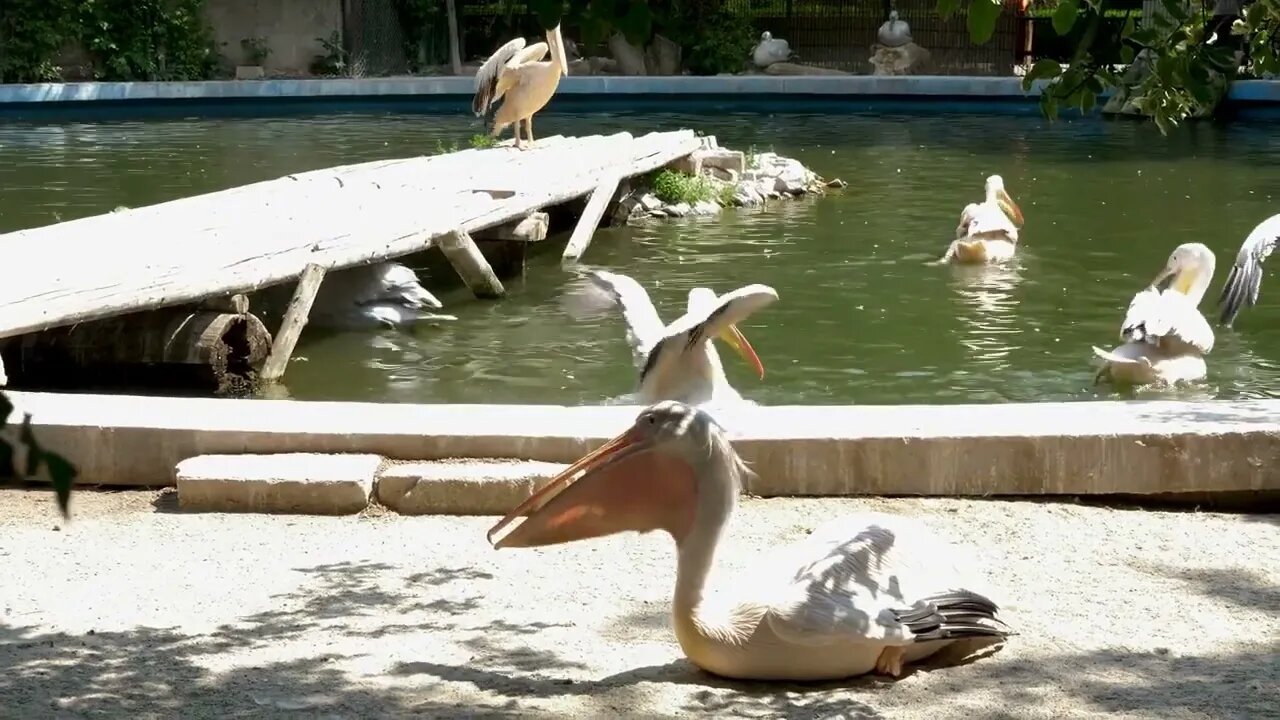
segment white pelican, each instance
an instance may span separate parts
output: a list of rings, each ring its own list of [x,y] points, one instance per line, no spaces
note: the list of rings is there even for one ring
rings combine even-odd
[[[1220,322],[1230,328],[1242,307],[1255,305],[1259,295],[1264,262],[1273,251],[1280,238],[1280,213],[1261,222],[1247,237],[1240,247],[1234,265],[1229,272],[1217,303],[1222,306]]]
[[[421,322],[444,320],[456,320],[456,316],[435,314],[430,310],[442,308],[442,303],[422,286],[415,272],[403,264],[392,262],[377,262],[372,264],[349,268],[329,274],[323,279],[312,308],[308,324],[334,328],[395,327]]]
[[[899,47],[912,42],[909,25],[904,21],[899,21],[897,10],[891,10],[887,21],[878,28],[877,38],[880,44],[889,47]]]
[[[1023,225],[1024,219],[1019,206],[1007,193],[1000,175],[991,175],[985,181],[985,200],[981,203],[971,203],[964,208],[956,232],[956,240],[952,242],[941,262],[975,263],[1002,262],[1013,258],[1018,238],[1018,229]]]
[[[1163,269],[1150,286],[1134,295],[1119,333],[1124,343],[1109,352],[1094,346],[1094,354],[1106,361],[1095,377],[1095,381],[1108,377],[1117,382],[1138,385],[1186,382],[1202,379],[1206,374],[1204,355],[1211,351],[1215,341],[1214,332],[1198,307],[1212,279],[1216,261],[1212,250],[1200,243],[1185,243],[1174,249]],[[1156,287],[1167,280],[1169,285],[1162,291]]]
[[[786,61],[792,57],[792,53],[786,40],[773,38],[770,32],[766,31],[762,33],[760,41],[753,51],[753,61],[759,68],[766,68],[775,63]]]
[[[532,126],[532,116],[547,104],[555,92],[562,76],[568,74],[568,64],[559,25],[546,32],[547,42],[526,46],[525,38],[516,38],[497,50],[479,69],[476,76],[476,91],[471,108],[477,116],[484,116],[500,98],[502,102],[495,115],[491,137],[497,137],[507,125],[514,124],[515,146],[521,148],[520,122],[524,120],[530,146],[534,141]],[[552,57],[549,62],[541,60],[549,51]]]
[[[809,537],[753,564],[736,583],[712,576],[719,544],[736,505],[746,467],[708,412],[672,400],[642,410],[631,428],[572,465],[488,530],[495,548],[544,546],[632,531],[666,530],[675,540],[678,560],[672,611],[676,636],[688,660],[707,671],[735,679],[808,681],[847,678],[872,671],[898,677],[904,664],[921,660],[958,641],[992,642],[1010,634],[996,618],[997,604],[971,589],[963,569],[973,564],[973,556],[958,551],[917,523],[891,515],[872,513],[844,517],[818,527]],[[494,543],[494,535],[522,515],[527,519]]]
[[[727,380],[718,353],[711,341],[714,336],[724,340],[748,361],[762,379],[765,372],[761,361],[737,325],[755,312],[777,300],[774,288],[758,284],[749,285],[719,297],[709,288],[693,288],[689,293],[687,313],[665,326],[646,291],[633,278],[599,269],[585,272],[587,285],[570,296],[576,303],[575,314],[584,314],[612,306],[620,308],[627,327],[627,338],[640,374],[639,389],[633,397],[638,403],[647,405],[665,399],[673,399],[697,405],[707,403],[716,405],[746,402]]]

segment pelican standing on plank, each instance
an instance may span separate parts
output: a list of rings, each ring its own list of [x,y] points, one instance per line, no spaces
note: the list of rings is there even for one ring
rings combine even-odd
[[[728,404],[746,402],[728,382],[717,351],[710,340],[718,336],[741,354],[763,379],[764,367],[754,350],[737,326],[753,313],[778,300],[774,288],[758,284],[749,285],[719,297],[709,287],[690,290],[687,313],[667,326],[663,323],[647,293],[635,280],[627,276],[600,270],[585,272],[586,284],[570,295],[574,314],[583,315],[613,306],[620,308],[627,327],[627,338],[640,374],[639,389],[633,398],[645,406],[666,398],[693,404]]]
[[[981,203],[971,203],[963,209],[954,240],[943,257],[941,262],[975,263],[1003,262],[1013,258],[1018,240],[1018,229],[1023,225],[1024,219],[1019,206],[1007,193],[1002,176],[992,175],[987,178],[985,185],[985,200]]]
[[[874,672],[898,677],[907,663],[919,661],[956,642],[991,644],[1011,634],[997,618],[998,605],[974,589],[968,574],[975,556],[948,544],[915,521],[887,514],[869,513],[839,518],[816,529],[808,538],[754,562],[744,575],[723,583],[715,573],[717,553],[749,471],[709,413],[672,400],[642,410],[630,429],[572,465],[491,528],[487,536],[496,549],[546,546],[626,532],[666,531],[675,540],[677,565],[673,603],[673,628],[685,656],[707,672],[735,679],[771,681],[811,681],[840,679]],[[525,520],[494,543],[494,536],[522,515]]]
[[[1280,240],[1280,213],[1263,221],[1250,233],[1240,247],[1234,265],[1229,272],[1218,300],[1221,309],[1220,322],[1230,328],[1241,309],[1246,306],[1253,307],[1259,296],[1264,263]]]
[[[1135,295],[1128,309],[1120,333],[1123,344],[1108,352],[1095,346],[1092,351],[1105,362],[1095,377],[1095,382],[1107,377],[1116,382],[1133,385],[1163,385],[1200,380],[1206,376],[1207,370],[1204,355],[1211,351],[1215,341],[1214,332],[1198,307],[1211,282],[1216,260],[1212,250],[1200,243],[1187,243],[1177,247],[1169,257],[1164,268],[1150,286]],[[1166,287],[1161,291],[1157,286],[1166,282]]]
[[[507,125],[514,124],[515,146],[521,150],[521,120],[525,124],[529,146],[533,145],[532,116],[547,104],[557,89],[561,77],[568,74],[568,66],[559,24],[546,33],[547,40],[527,47],[525,38],[516,38],[497,50],[479,69],[476,76],[476,91],[471,108],[477,116],[485,116],[500,98],[502,102],[495,114],[491,136],[496,138]],[[551,61],[543,60],[549,49]]]

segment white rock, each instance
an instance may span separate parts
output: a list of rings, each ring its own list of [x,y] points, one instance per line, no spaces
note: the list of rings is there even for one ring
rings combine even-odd
[[[675,217],[682,217],[689,214],[692,208],[687,203],[681,202],[673,205],[670,205],[664,208],[668,215]]]
[[[646,193],[640,198],[639,202],[643,210],[651,212],[662,208],[664,203],[651,193]]]
[[[719,213],[721,208],[717,203],[708,201],[700,201],[693,206],[693,213],[697,215],[715,215]]]

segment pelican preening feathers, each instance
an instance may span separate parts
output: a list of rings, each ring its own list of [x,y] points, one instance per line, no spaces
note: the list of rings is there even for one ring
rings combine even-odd
[[[1280,213],[1261,222],[1246,238],[1239,250],[1234,264],[1228,274],[1218,300],[1221,307],[1220,322],[1230,328],[1243,307],[1254,305],[1259,297],[1264,263],[1280,240]]]
[[[1003,262],[1013,258],[1018,240],[1018,231],[1024,222],[1021,209],[1006,191],[1003,179],[998,175],[991,175],[985,181],[985,200],[980,203],[970,203],[962,211],[954,240],[942,258],[942,262],[973,263]]]
[[[476,76],[476,91],[471,107],[477,116],[488,114],[494,103],[503,100],[495,114],[491,136],[496,138],[507,125],[514,124],[515,146],[521,149],[521,121],[525,124],[529,144],[533,145],[532,116],[547,104],[557,89],[561,77],[568,74],[568,64],[559,25],[546,32],[547,41],[527,46],[524,38],[516,38],[498,49],[479,69]],[[550,61],[543,61],[549,50],[551,57]]]
[[[675,401],[665,401],[644,409],[629,429],[572,465],[494,525],[487,534],[495,548],[539,547],[633,531],[665,530],[676,541],[677,567],[672,609],[676,637],[688,660],[707,671],[735,679],[808,681],[839,679],[875,672],[898,677],[905,663],[916,662],[958,642],[996,643],[1009,635],[992,600],[972,590],[966,570],[974,559],[907,518],[871,513],[835,519],[795,545],[781,549],[772,562],[757,563],[738,582],[722,583],[711,580],[723,534],[734,512],[747,468],[709,413]],[[495,535],[523,515],[523,522],[495,541]]]
[[[1094,380],[1107,377],[1116,382],[1135,385],[1168,384],[1198,380],[1206,376],[1205,354],[1211,351],[1215,341],[1214,332],[1198,307],[1212,280],[1216,260],[1211,250],[1201,243],[1187,243],[1177,247],[1170,255],[1164,267],[1149,286],[1134,296],[1123,321],[1120,334],[1123,344],[1109,352],[1096,347],[1092,350],[1105,361]]]
[[[584,273],[585,282],[568,295],[572,313],[579,316],[591,315],[612,307],[620,309],[627,327],[627,337],[639,372],[639,388],[634,397],[639,403],[647,405],[665,399],[678,400],[696,405],[744,402],[727,380],[717,351],[711,341],[715,336],[725,341],[751,364],[762,379],[764,374],[763,364],[737,325],[755,312],[777,300],[777,292],[765,285],[753,284],[718,297],[710,288],[694,288],[689,292],[687,312],[668,325],[663,322],[644,288],[628,276],[601,270],[591,270]]]

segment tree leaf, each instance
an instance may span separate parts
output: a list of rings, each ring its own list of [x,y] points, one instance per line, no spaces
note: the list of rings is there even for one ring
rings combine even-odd
[[[629,42],[638,46],[643,47],[650,39],[652,35],[652,25],[653,17],[645,0],[633,0],[630,4],[626,13],[617,22],[617,27]]]
[[[993,36],[997,21],[1001,12],[1002,6],[990,0],[972,0],[968,13],[967,24],[971,39],[976,44],[985,44]]]
[[[1023,78],[1022,85],[1023,92],[1030,90],[1035,81],[1042,79],[1051,79],[1055,78],[1061,74],[1061,66],[1056,60],[1045,58],[1036,62]]]
[[[1122,64],[1131,64],[1134,59],[1135,53],[1132,46],[1125,44],[1120,47],[1119,56]]]
[[[1096,94],[1091,90],[1082,90],[1079,97],[1079,107],[1082,117],[1090,114],[1096,103]]]
[[[1052,17],[1052,26],[1055,33],[1060,36],[1065,37],[1076,23],[1079,9],[1078,0],[1061,0]]]
[[[1185,22],[1189,17],[1187,8],[1184,0],[1161,0],[1163,8],[1170,18],[1178,22]]]

